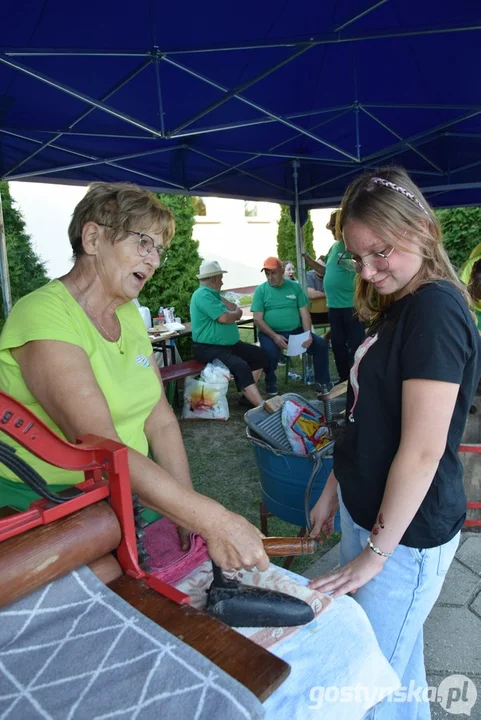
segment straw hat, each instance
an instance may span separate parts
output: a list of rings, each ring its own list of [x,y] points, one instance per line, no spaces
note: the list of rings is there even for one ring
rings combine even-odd
[[[219,275],[228,272],[222,269],[217,261],[205,261],[201,264],[197,278],[200,280]]]

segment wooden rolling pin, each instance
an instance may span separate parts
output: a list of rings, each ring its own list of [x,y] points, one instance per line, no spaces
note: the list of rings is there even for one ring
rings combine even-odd
[[[121,537],[120,525],[112,508],[105,502],[98,502],[50,524],[37,527],[0,544],[0,607],[10,604],[40,587],[84,565],[95,561],[118,547]]]
[[[275,557],[294,556],[308,554],[313,554],[318,546],[317,540],[307,537],[268,537],[263,539],[264,548],[268,557]]]

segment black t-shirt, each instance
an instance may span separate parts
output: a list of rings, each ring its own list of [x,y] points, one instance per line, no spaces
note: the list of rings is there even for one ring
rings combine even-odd
[[[345,434],[335,443],[334,470],[341,488],[343,500],[354,521],[369,531],[374,526],[382,500],[389,470],[400,443],[402,406],[402,382],[409,379],[427,379],[457,383],[460,387],[449,430],[446,448],[426,497],[401,540],[404,545],[420,548],[434,547],[449,541],[463,525],[466,511],[466,499],[463,486],[463,471],[458,452],[468,413],[481,371],[481,344],[478,331],[463,297],[451,283],[443,281],[424,286],[390,305],[382,314],[357,352],[348,390]]]

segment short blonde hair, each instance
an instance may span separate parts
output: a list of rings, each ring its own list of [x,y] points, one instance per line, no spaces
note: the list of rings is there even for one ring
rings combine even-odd
[[[78,257],[84,253],[82,243],[82,230],[85,224],[90,221],[112,228],[111,238],[113,242],[121,241],[133,230],[146,232],[152,230],[161,235],[166,246],[171,242],[175,232],[175,220],[171,211],[166,207],[149,191],[133,184],[125,183],[114,184],[108,183],[93,183],[89,188],[85,196],[78,204],[74,210],[68,231],[74,257]]]
[[[336,228],[342,233],[347,220],[352,219],[360,222],[381,237],[387,231],[391,237],[397,238],[396,246],[407,251],[402,245],[403,235],[408,234],[417,245],[423,261],[412,291],[424,284],[442,280],[447,280],[457,287],[469,306],[469,297],[465,287],[458,278],[451,264],[443,244],[441,227],[437,218],[419,189],[413,182],[403,168],[393,166],[381,168],[359,176],[347,187],[337,218]],[[393,296],[383,296],[377,293],[373,285],[358,275],[356,289],[356,308],[361,320],[374,320],[381,310],[393,302]]]

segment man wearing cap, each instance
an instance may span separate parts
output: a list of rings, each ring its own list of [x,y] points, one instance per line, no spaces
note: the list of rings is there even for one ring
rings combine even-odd
[[[308,298],[300,284],[283,277],[283,265],[278,258],[268,257],[263,266],[267,281],[256,288],[251,307],[255,323],[259,330],[260,346],[269,354],[270,362],[266,378],[266,390],[269,395],[277,393],[276,371],[282,349],[287,349],[289,335],[296,334],[311,330],[311,321]],[[328,345],[324,339],[311,333],[304,346],[313,357],[315,381],[323,387],[330,384],[328,353]]]
[[[345,251],[345,245],[341,239],[337,239],[336,230],[336,223],[337,211],[333,211],[329,221],[325,227],[333,233],[334,241],[326,257],[326,268],[324,278],[324,290],[326,294],[328,313],[328,318],[331,331],[331,342],[334,358],[340,381],[348,379],[356,350],[364,340],[365,335],[364,324],[359,320],[354,307],[355,274],[338,264],[338,260]]]
[[[221,296],[220,291],[223,284],[223,275],[226,271],[222,269],[217,261],[206,261],[201,264],[198,276],[200,286],[192,295],[190,306],[194,357],[201,362],[207,363],[218,359],[226,365],[234,377],[238,389],[243,395],[246,404],[257,406],[262,404],[263,400],[257,387],[257,382],[262,371],[268,369],[269,359],[267,355],[260,347],[240,341],[239,329],[235,322],[242,317],[242,311],[238,306]]]

